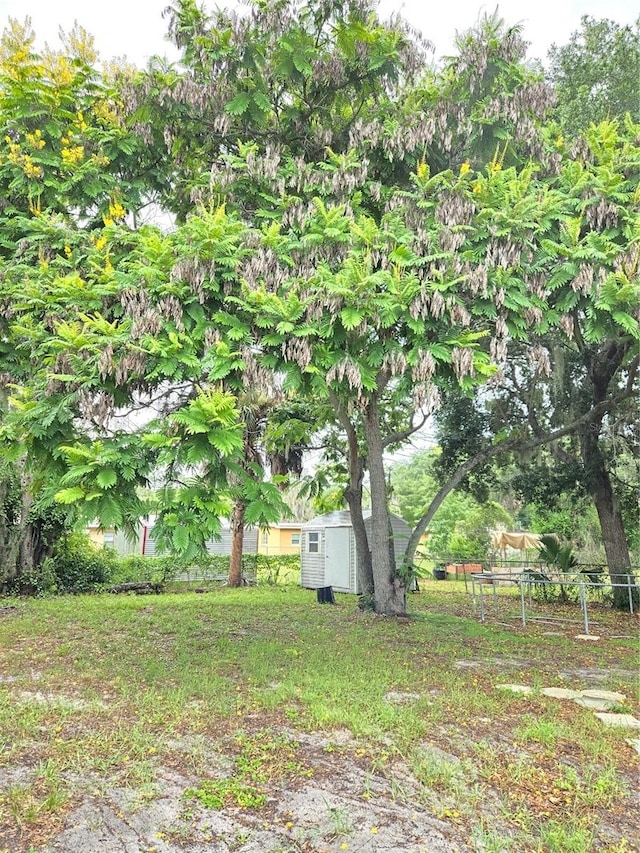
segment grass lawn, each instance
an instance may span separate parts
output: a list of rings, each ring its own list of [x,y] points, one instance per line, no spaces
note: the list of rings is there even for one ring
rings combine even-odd
[[[576,640],[581,624],[552,628],[542,623],[476,621],[462,583],[427,582],[409,599],[411,619],[390,619],[359,612],[354,597],[338,596],[337,606],[317,605],[314,593],[287,586],[145,596],[84,596],[37,600],[0,600],[0,853],[122,851],[326,851],[542,851],[570,853],[639,851],[638,755],[629,739],[640,737],[640,731],[605,727],[589,708],[538,693],[542,687],[597,688],[623,693],[628,698],[613,710],[637,715],[638,618],[601,608],[597,613],[599,641]],[[520,695],[495,687],[507,681],[534,687],[532,694]]]

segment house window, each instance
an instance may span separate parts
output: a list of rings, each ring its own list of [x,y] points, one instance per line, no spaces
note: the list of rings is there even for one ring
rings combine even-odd
[[[262,544],[265,545],[269,544],[269,532],[267,531],[263,531],[262,534]]]
[[[300,533],[292,533],[291,536],[291,544],[294,545],[299,545],[300,543]]]
[[[308,553],[319,553],[319,540],[320,534],[317,532],[308,532],[308,545],[307,549]]]

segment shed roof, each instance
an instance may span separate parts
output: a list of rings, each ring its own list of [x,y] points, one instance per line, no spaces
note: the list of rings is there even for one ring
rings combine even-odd
[[[352,527],[350,512],[349,510],[340,510],[331,512],[318,516],[303,524],[301,529],[309,529],[321,527]],[[365,519],[371,516],[371,510],[363,510],[363,516]]]

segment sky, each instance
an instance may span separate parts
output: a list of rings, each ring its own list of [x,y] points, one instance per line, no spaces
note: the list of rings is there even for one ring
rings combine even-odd
[[[125,56],[137,65],[143,65],[152,54],[166,54],[173,58],[171,47],[164,39],[167,25],[161,14],[170,0],[56,0],[0,0],[0,22],[3,28],[10,16],[22,20],[28,15],[37,34],[39,47],[46,41],[52,47],[58,47],[58,28],[71,29],[75,20],[93,35],[102,60]],[[524,39],[531,43],[528,56],[544,59],[551,44],[564,44],[579,26],[581,16],[586,14],[596,18],[610,18],[622,24],[632,24],[638,16],[638,0],[501,0],[498,6],[499,15],[510,25],[522,24]],[[381,0],[379,9],[383,18],[398,12],[435,45],[435,58],[452,53],[455,34],[473,26],[482,14],[492,14],[496,8],[496,2],[483,3],[479,0],[442,0],[436,3],[424,0]],[[210,9],[222,4],[208,1],[204,4]]]

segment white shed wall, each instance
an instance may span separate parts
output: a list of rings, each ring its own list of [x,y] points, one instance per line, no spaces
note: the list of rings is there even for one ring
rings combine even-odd
[[[301,536],[301,584],[304,588],[316,589],[331,585],[335,591],[356,594],[360,592],[357,575],[355,539],[348,512],[341,511],[321,516],[303,525]],[[411,531],[407,524],[400,517],[392,516],[391,520],[394,539],[394,551],[399,564],[406,550]],[[333,530],[348,530],[348,547],[341,546],[340,553],[327,552],[327,536]],[[318,537],[318,553],[309,553],[309,533]],[[367,534],[371,534],[371,517],[365,519]],[[327,553],[332,564],[327,567]],[[340,583],[335,582],[337,576],[341,579]]]

